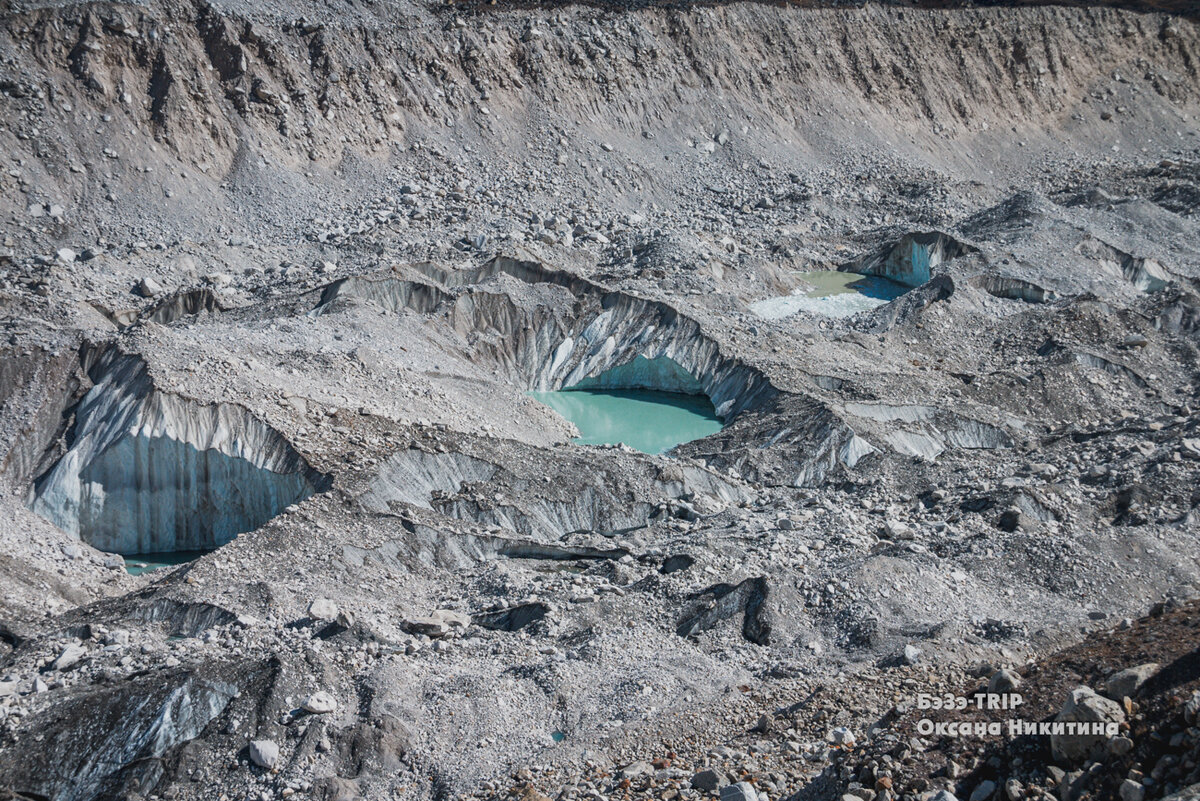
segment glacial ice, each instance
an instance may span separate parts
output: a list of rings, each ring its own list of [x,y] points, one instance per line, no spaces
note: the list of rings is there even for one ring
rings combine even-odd
[[[103,376],[76,408],[76,426],[65,455],[35,483],[31,507],[60,528],[102,550],[126,554],[142,554],[211,549],[260,526],[289,506],[324,488],[326,478],[310,468],[281,435],[236,405],[204,405],[155,390],[140,361],[124,357],[102,370]]]
[[[917,287],[931,280],[933,270],[941,264],[976,250],[946,234],[935,232],[907,234],[893,244],[863,258],[848,268],[855,273],[885,277],[911,288]]]
[[[628,362],[609,369],[598,375],[585,378],[565,389],[582,390],[644,389],[689,395],[699,395],[704,394],[702,385],[693,375],[671,358],[663,356],[649,359],[639,355]]]

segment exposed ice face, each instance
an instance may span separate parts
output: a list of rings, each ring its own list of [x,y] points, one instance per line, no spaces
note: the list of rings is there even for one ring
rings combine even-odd
[[[206,406],[155,391],[138,361],[119,359],[78,406],[76,431],[64,456],[36,483],[31,508],[62,529],[103,550],[127,554],[211,549],[258,527],[287,507],[315,493],[326,478],[309,467],[279,434],[240,407],[228,405]]]
[[[911,288],[917,287],[931,280],[934,269],[944,262],[949,261],[974,250],[974,248],[944,234],[936,232],[908,234],[890,246],[859,260],[852,268],[853,272],[869,275],[882,276]]]
[[[646,389],[690,395],[704,394],[702,385],[693,375],[671,358],[663,356],[649,359],[642,356],[636,356],[630,361],[605,371],[598,375],[586,378],[565,389],[578,390],[613,389]]]
[[[310,496],[314,490],[301,473],[277,473],[258,467],[246,459],[228,456],[216,449],[201,450],[171,438],[134,435],[123,438],[83,466],[70,489],[79,491],[77,503],[64,492],[51,492],[40,495],[34,509],[100,550],[130,554],[210,549],[232,540],[237,534],[256,529],[291,504]]]

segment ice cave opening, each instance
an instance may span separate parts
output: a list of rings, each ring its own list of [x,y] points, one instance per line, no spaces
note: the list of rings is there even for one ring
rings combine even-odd
[[[705,437],[721,430],[723,423],[698,380],[670,357],[646,358],[638,355],[632,360],[558,391],[530,392],[531,396],[574,424],[581,434],[573,440],[576,444],[593,445],[622,443],[642,452],[656,454],[663,453],[681,444]]]

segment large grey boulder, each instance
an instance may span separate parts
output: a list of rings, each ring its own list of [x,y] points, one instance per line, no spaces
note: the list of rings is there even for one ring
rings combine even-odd
[[[739,782],[727,785],[720,790],[720,801],[757,801],[757,795],[753,786],[747,782]]]
[[[312,620],[333,621],[337,617],[339,610],[338,606],[333,600],[326,598],[317,598],[310,603],[308,610],[308,615]]]
[[[1114,701],[1120,701],[1126,697],[1134,697],[1140,688],[1153,676],[1159,671],[1160,665],[1156,663],[1147,663],[1120,671],[1111,676],[1105,684],[1103,694]]]
[[[161,284],[152,277],[147,276],[142,278],[138,285],[138,293],[142,296],[148,298],[161,294],[164,290]]]
[[[714,792],[729,784],[730,780],[720,769],[710,768],[699,772],[694,775],[691,780],[691,785],[693,789],[703,792],[709,793]]]
[[[1015,692],[1021,686],[1021,678],[1016,672],[1008,669],[1001,669],[992,675],[988,684],[988,692],[991,694],[1009,694]]]
[[[995,793],[997,788],[995,782],[989,780],[985,780],[975,787],[969,798],[969,801],[986,801],[992,797]]]
[[[336,699],[329,692],[319,691],[307,697],[301,705],[302,710],[311,714],[328,714],[336,711],[337,707]]]
[[[653,775],[654,769],[650,763],[643,761],[638,761],[625,766],[618,773],[619,777],[623,779],[635,779]]]
[[[1119,796],[1122,801],[1142,801],[1145,797],[1145,789],[1141,782],[1130,779],[1126,779],[1119,787]]]
[[[65,671],[78,664],[87,653],[86,648],[78,644],[71,644],[66,647],[53,662],[51,668],[57,671]]]
[[[1096,724],[1119,724],[1125,721],[1124,711],[1119,704],[1096,693],[1090,687],[1082,686],[1073,690],[1054,721],[1058,722]],[[1083,762],[1092,752],[1107,743],[1109,736],[1103,733],[1076,733],[1051,734],[1051,748],[1054,759],[1070,763]]]
[[[279,757],[279,746],[272,740],[254,740],[249,743],[249,756],[252,763],[266,769],[271,769],[277,764]]]
[[[402,625],[409,633],[428,636],[433,639],[444,637],[453,632],[460,632],[471,625],[471,618],[467,614],[451,610],[440,609],[435,611],[430,616],[409,618]]]

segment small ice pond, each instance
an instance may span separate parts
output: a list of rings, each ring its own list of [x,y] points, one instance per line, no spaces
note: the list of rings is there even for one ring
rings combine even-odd
[[[163,568],[174,567],[191,561],[211,552],[211,549],[203,550],[181,551],[164,553],[134,554],[125,556],[125,563],[126,571],[132,575],[139,575]]]
[[[790,295],[766,299],[750,305],[750,310],[761,318],[771,320],[780,319],[802,311],[830,317],[846,317],[884,305],[906,293],[911,288],[885,278],[840,271],[812,271],[801,276],[802,285]]]

